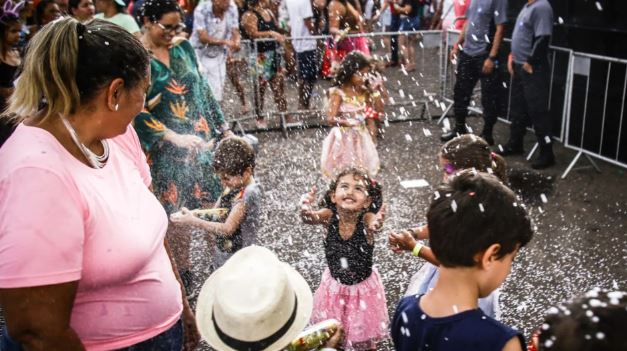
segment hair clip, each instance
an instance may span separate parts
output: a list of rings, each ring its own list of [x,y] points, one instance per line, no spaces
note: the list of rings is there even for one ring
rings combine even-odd
[[[443,168],[444,172],[449,175],[454,174],[456,170],[454,166],[450,163],[447,163]]]

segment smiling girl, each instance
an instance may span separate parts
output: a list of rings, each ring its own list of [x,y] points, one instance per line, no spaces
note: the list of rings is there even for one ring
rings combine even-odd
[[[380,185],[371,179],[364,170],[350,168],[341,172],[331,184],[330,189],[331,208],[313,209],[315,202],[315,189],[302,197],[301,217],[304,223],[324,225],[327,229],[324,244],[328,267],[323,273],[320,285],[314,296],[314,309],[310,322],[315,323],[332,318],[339,320],[345,329],[344,350],[375,350],[378,342],[386,338],[389,319],[387,311],[385,293],[378,271],[373,266],[374,232],[365,225],[368,216],[374,216],[374,212],[382,206],[382,194]]]

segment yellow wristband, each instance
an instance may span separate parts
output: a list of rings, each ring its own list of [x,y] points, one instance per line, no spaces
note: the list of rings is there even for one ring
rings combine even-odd
[[[420,252],[424,245],[420,243],[416,243],[416,244],[413,250],[412,251],[412,255],[416,257],[420,257]]]
[[[381,94],[381,93],[377,91],[375,93],[374,91],[371,95],[372,98],[376,98],[382,95]]]

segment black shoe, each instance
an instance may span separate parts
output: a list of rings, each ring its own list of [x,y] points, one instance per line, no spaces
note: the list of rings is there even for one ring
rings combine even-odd
[[[507,144],[500,148],[495,152],[498,154],[505,157],[506,156],[520,155],[524,154],[524,149],[521,147],[513,147]]]
[[[466,132],[464,127],[464,129],[458,129],[452,130],[446,133],[442,134],[440,138],[442,142],[447,142],[455,138],[456,137],[468,133]]]
[[[540,154],[538,158],[534,160],[531,166],[534,169],[538,170],[548,168],[556,164],[554,156],[551,152],[546,154]]]
[[[495,145],[494,144],[494,138],[490,135],[482,133],[480,136],[482,138],[491,146]]]

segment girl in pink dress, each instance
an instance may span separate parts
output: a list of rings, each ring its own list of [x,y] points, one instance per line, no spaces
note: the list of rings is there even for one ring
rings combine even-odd
[[[389,319],[387,311],[385,292],[379,273],[373,265],[374,235],[382,225],[383,217],[375,214],[382,206],[382,194],[380,185],[371,179],[364,170],[351,168],[341,172],[331,184],[326,197],[330,198],[331,206],[314,210],[316,201],[315,188],[301,198],[301,218],[305,224],[324,225],[327,229],[324,241],[325,254],[328,267],[323,273],[320,284],[314,295],[314,306],[311,318],[311,323],[317,323],[331,318],[339,320],[343,326],[345,334],[342,350],[376,350],[378,342],[387,338]]]
[[[367,106],[383,106],[381,94],[378,90],[373,91],[369,89],[367,82],[370,69],[369,60],[362,54],[358,52],[350,52],[343,61],[336,77],[336,86],[329,90],[329,105],[327,122],[333,127],[323,143],[321,162],[321,172],[326,177],[332,180],[337,172],[348,167],[357,167],[364,168],[371,177],[375,177],[379,170],[380,162],[375,145],[366,127],[366,113]]]

